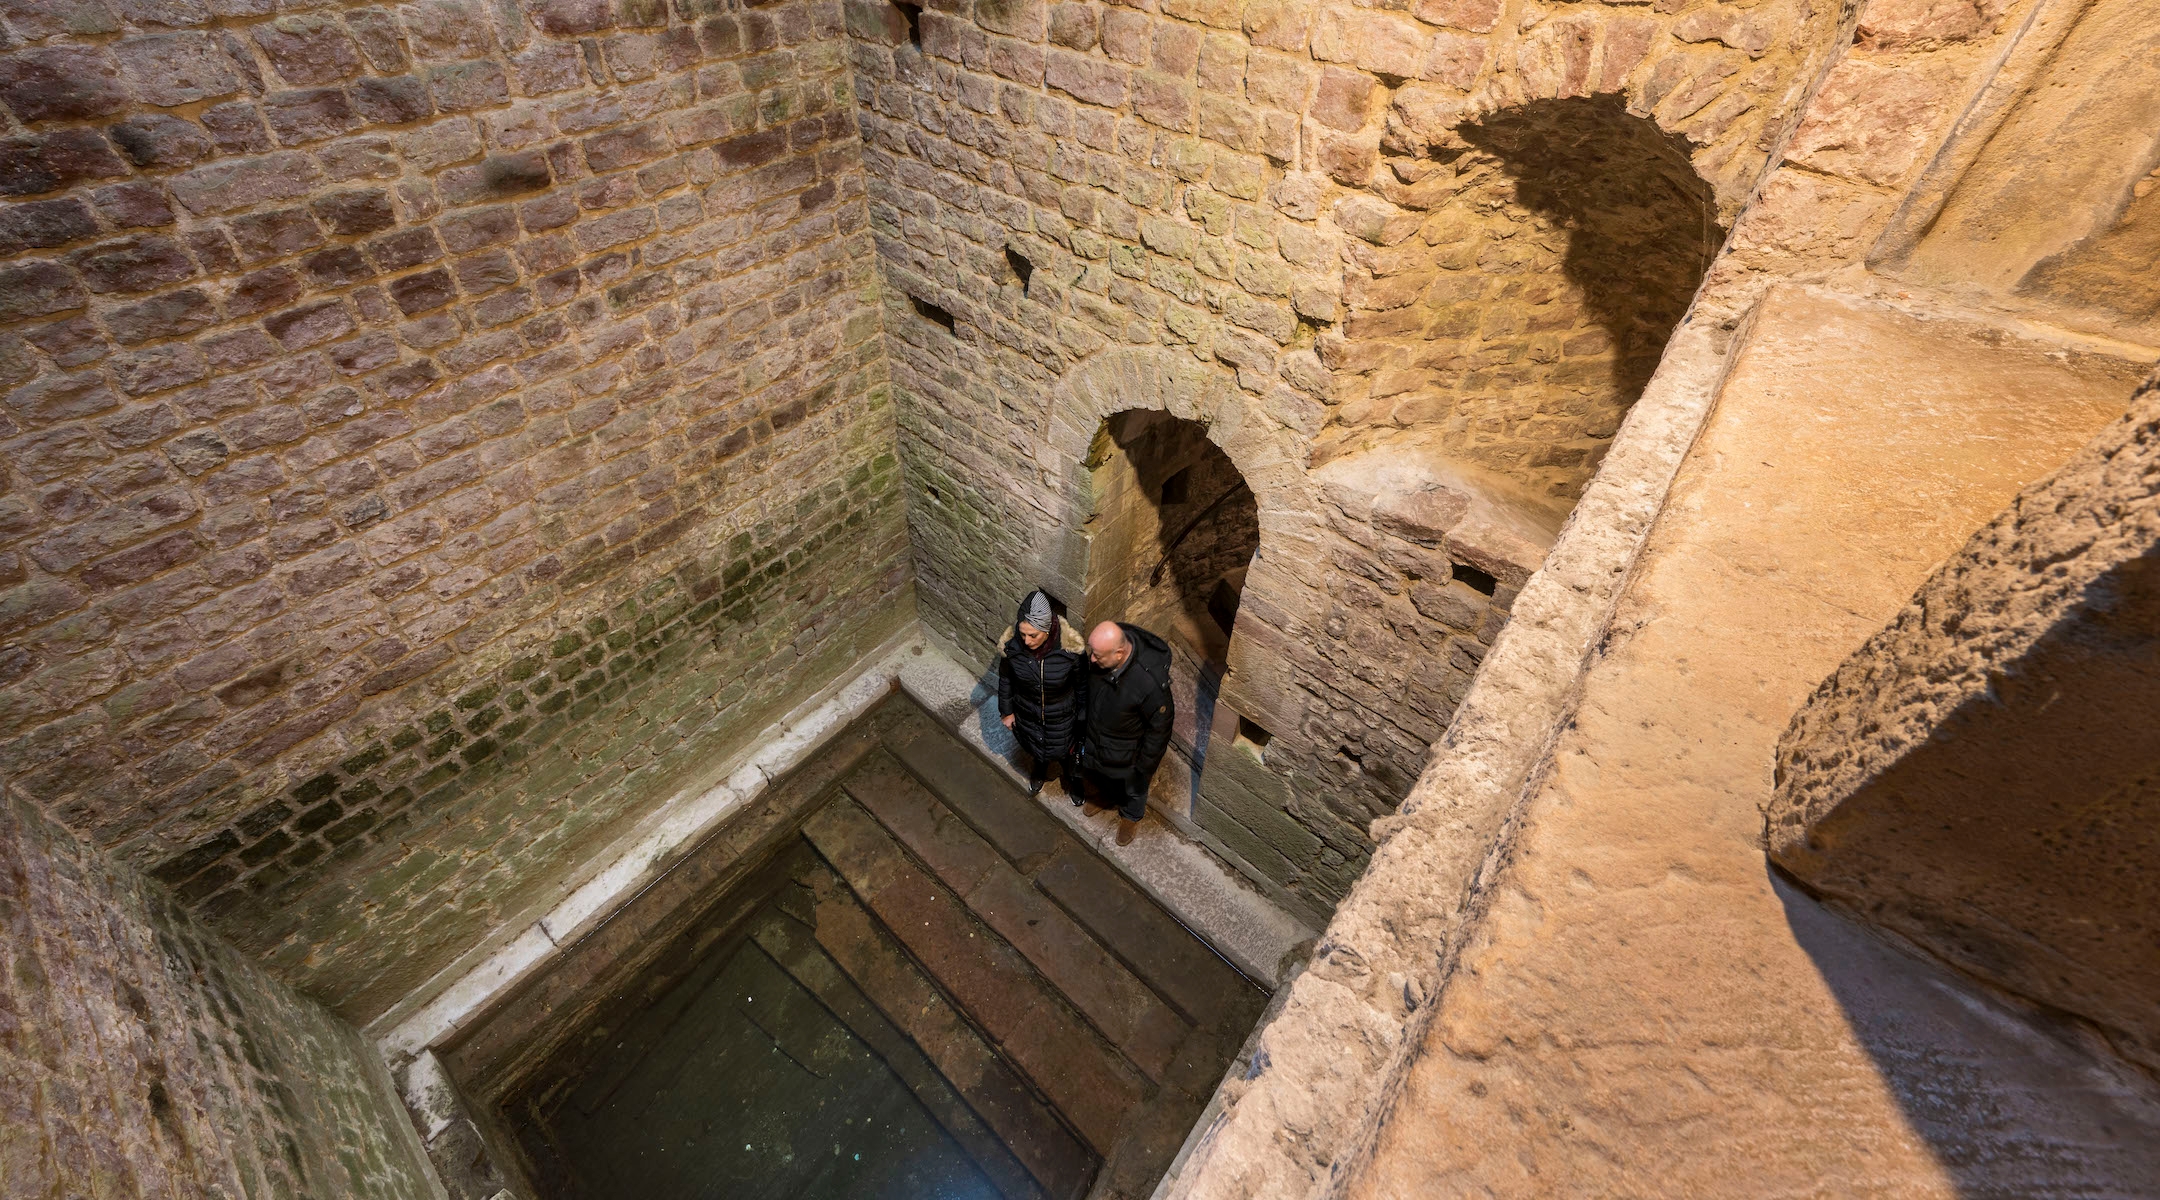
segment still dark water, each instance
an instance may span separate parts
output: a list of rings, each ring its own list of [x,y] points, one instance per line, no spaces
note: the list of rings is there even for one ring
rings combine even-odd
[[[557,1153],[572,1166],[582,1194],[631,1200],[904,1197],[943,1200],[995,1200],[999,1193],[888,1065],[756,944],[744,938],[711,959],[621,1026],[621,1035],[553,1114],[550,1133]]]

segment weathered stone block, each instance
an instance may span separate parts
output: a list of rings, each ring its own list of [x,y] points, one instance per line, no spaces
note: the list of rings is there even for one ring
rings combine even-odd
[[[115,45],[114,55],[133,95],[152,104],[171,107],[232,94],[241,88],[230,58],[216,38],[207,33],[173,33],[123,39]]]
[[[1772,858],[1803,881],[1977,975],[2107,1026],[2142,1062],[2160,1061],[2160,1027],[2150,1000],[2159,984],[2150,948],[2160,921],[2160,893],[2144,882],[2143,852],[2120,831],[2147,828],[2160,799],[2153,782],[2160,746],[2150,722],[2120,720],[2160,703],[2160,489],[2160,387],[2149,381],[2139,402],[2055,474],[2029,488],[1921,586],[1910,604],[1817,689],[1778,745],[1777,795],[1765,814]]]
[[[21,49],[0,57],[0,99],[24,122],[64,119],[91,119],[121,111],[129,102],[128,92],[112,59],[104,51],[87,47],[60,46],[47,49]]]
[[[121,177],[129,173],[126,165],[103,138],[91,130],[74,129],[0,140],[0,195],[31,195],[55,190],[81,181]]]
[[[326,84],[349,77],[360,69],[360,54],[342,24],[333,17],[309,14],[282,17],[274,21],[252,27],[250,33],[280,78],[290,85],[305,86]]]
[[[1831,72],[1793,137],[1787,156],[1819,171],[1875,184],[1891,184],[1904,176],[1942,119],[1936,86],[1924,74],[1853,60],[1841,64]]]

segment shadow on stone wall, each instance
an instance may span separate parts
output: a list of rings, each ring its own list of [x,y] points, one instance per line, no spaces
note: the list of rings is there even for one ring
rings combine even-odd
[[[1370,276],[1351,279],[1343,334],[1320,347],[1341,385],[1312,460],[1318,466],[1406,431],[1432,433],[1441,452],[1464,465],[1499,474],[1541,506],[1569,509],[1593,475],[1628,409],[1641,394],[1723,240],[1713,186],[1694,168],[1690,141],[1630,112],[1623,96],[1535,100],[1456,125],[1434,141],[1402,144],[1387,168],[1403,183],[1403,203],[1425,211],[1413,222],[1391,221],[1358,233],[1379,248],[1360,257]]]
[[[1499,172],[1512,182],[1514,202],[1567,231],[1561,271],[1580,293],[1583,309],[1610,338],[1609,379],[1612,394],[1623,409],[1639,396],[1726,234],[1716,221],[1714,189],[1692,167],[1687,140],[1627,112],[1623,96],[1537,100],[1460,129],[1463,140],[1495,161]]]
[[[2056,1012],[2013,1003],[1897,946],[1820,904],[1774,866],[1764,864],[1795,940],[1810,957],[1913,1135],[1924,1143],[1942,1169],[1953,1195],[1974,1196],[2059,1194],[2067,1162],[2081,1162],[2086,1175],[2149,1179],[2160,1157],[2136,1136],[2095,1143],[2093,1129],[2131,1129],[2155,1120],[2149,1080],[2142,1082],[2108,1052],[2098,1035]]]

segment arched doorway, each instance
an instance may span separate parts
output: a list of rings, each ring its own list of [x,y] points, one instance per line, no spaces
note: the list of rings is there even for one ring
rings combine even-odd
[[[1210,440],[1206,426],[1159,410],[1137,409],[1110,414],[1099,427],[1086,460],[1093,502],[1085,527],[1088,543],[1084,609],[1089,624],[1111,619],[1141,626],[1163,637],[1172,651],[1171,684],[1177,708],[1172,751],[1190,765],[1185,808],[1196,802],[1245,582],[1261,539],[1256,495],[1230,458]]]
[[[1205,426],[1156,410],[1129,410],[1108,416],[1096,435],[1087,460],[1094,502],[1087,524],[1089,554],[1083,610],[1089,621],[1118,620],[1139,624],[1167,638],[1176,650],[1219,675],[1225,664],[1247,572],[1259,545],[1258,507],[1254,493],[1227,455],[1209,440]]]

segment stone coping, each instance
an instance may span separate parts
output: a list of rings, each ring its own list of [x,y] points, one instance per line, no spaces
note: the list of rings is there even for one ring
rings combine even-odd
[[[1604,631],[1682,460],[1704,424],[1746,328],[1717,330],[1691,321],[1674,333],[1658,371],[1620,428],[1607,458],[1513,606],[1511,617],[1410,796],[1397,814],[1376,820],[1373,860],[1323,932],[1306,969],[1294,978],[1259,1034],[1252,1071],[1225,1079],[1209,1125],[1195,1131],[1178,1169],[1156,1192],[1158,1198],[1306,1196],[1369,1142],[1467,929],[1476,924],[1507,853],[1525,796],[1532,790],[1575,706],[1583,670]]]
[[[718,765],[706,776],[719,782],[686,787],[657,806],[643,821],[572,874],[563,897],[543,912],[506,923],[504,933],[466,954],[394,1006],[364,1030],[393,1065],[429,1048],[445,1045],[514,988],[546,969],[560,948],[600,924],[699,845],[720,825],[893,691],[903,663],[925,652],[920,626],[911,622],[847,673],[768,728],[745,750]]]

